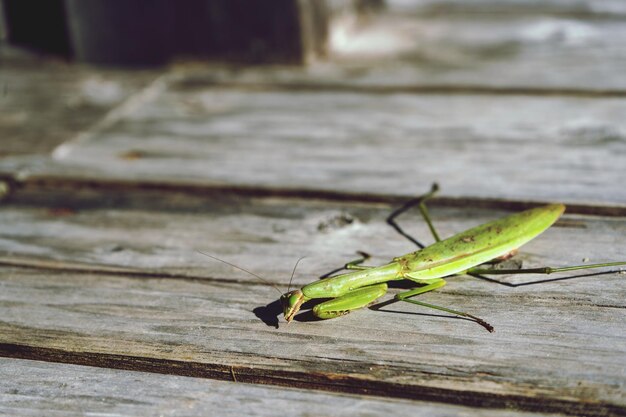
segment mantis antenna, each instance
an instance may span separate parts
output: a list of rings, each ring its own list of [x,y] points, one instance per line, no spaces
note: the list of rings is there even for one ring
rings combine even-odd
[[[301,261],[307,257],[304,256],[300,258],[296,261],[296,262],[293,269],[288,286],[288,288],[287,292],[289,292],[295,272],[297,267],[300,262]]]
[[[283,294],[278,287],[270,282],[266,279],[250,271],[229,262],[224,260],[208,254],[204,252],[197,250],[197,252],[201,254],[210,258],[228,265],[255,277],[261,281],[271,286],[277,290],[281,295]],[[294,270],[295,273],[295,267]],[[293,272],[292,275],[293,278]],[[297,262],[296,265],[297,267]]]

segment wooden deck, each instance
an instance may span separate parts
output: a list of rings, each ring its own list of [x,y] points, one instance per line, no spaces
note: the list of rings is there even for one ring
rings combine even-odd
[[[201,250],[245,267],[286,290],[295,260],[306,255],[294,277],[294,286],[305,285],[354,258],[357,249],[374,254],[373,264],[416,249],[384,222],[390,210],[438,182],[443,192],[430,206],[434,222],[444,237],[522,208],[556,200],[568,203],[567,215],[518,254],[526,267],[626,260],[626,9],[617,2],[587,1],[568,6],[560,2],[521,2],[506,10],[489,2],[422,2],[410,10],[397,7],[368,22],[337,22],[332,59],[303,68],[242,68],[184,63],[163,70],[130,72],[75,66],[2,48],[0,91],[0,415],[106,415],[322,415],[501,416],[560,415],[615,416],[626,414],[626,275],[618,268],[553,276],[498,276],[496,282],[464,276],[451,278],[446,287],[421,299],[480,315],[497,329],[492,335],[472,322],[412,306],[395,304],[359,311],[337,320],[316,321],[305,315],[286,326],[279,312],[275,288],[196,252]],[[417,212],[402,216],[401,224],[424,244],[433,241]],[[381,40],[387,48],[363,49]]]

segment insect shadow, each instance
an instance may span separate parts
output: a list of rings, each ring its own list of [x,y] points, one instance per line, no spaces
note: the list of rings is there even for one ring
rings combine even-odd
[[[272,327],[279,328],[280,317],[283,313],[283,309],[280,300],[276,300],[264,306],[260,306],[254,309],[253,312],[255,316],[264,322],[267,326]],[[313,315],[312,309],[316,304],[329,300],[327,299],[316,299],[314,300],[309,300],[302,305],[302,312],[295,317],[294,318],[295,321],[301,322],[322,321]]]
[[[261,306],[254,308],[253,312],[255,316],[264,322],[267,326],[272,327],[279,328],[279,317],[282,311],[280,300],[276,300],[264,306]]]

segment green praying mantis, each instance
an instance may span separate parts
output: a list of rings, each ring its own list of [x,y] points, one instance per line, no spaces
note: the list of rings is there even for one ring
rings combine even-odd
[[[298,289],[289,291],[279,296],[285,320],[291,322],[304,303],[310,300],[327,299],[312,307],[313,315],[321,319],[335,318],[371,305],[387,292],[387,281],[410,280],[420,286],[413,289],[396,294],[394,299],[445,312],[475,321],[490,332],[494,331],[493,327],[481,318],[462,311],[414,300],[412,297],[443,287],[446,283],[444,278],[460,274],[492,274],[549,273],[626,265],[626,261],[570,266],[557,268],[549,267],[526,269],[493,269],[482,265],[511,257],[522,246],[549,228],[563,213],[566,207],[562,204],[551,204],[527,210],[466,230],[446,239],[441,240],[432,223],[425,202],[438,191],[438,186],[434,183],[430,192],[408,203],[403,209],[417,205],[436,242],[419,250],[394,258],[391,262],[377,267],[361,265],[368,256],[345,264],[345,268],[353,271],[312,282]],[[392,215],[387,221],[402,234],[408,237],[393,220]],[[257,275],[205,253],[209,257],[219,260],[262,279]]]

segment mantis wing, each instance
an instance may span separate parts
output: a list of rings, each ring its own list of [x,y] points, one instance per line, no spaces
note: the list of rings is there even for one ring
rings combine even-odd
[[[408,279],[427,280],[443,277],[464,271],[470,268],[511,252],[534,238],[550,227],[561,215],[565,209],[564,204],[551,204],[511,215],[501,219],[478,226],[438,242],[419,251],[393,259],[398,262],[405,265],[410,272],[404,274]]]

